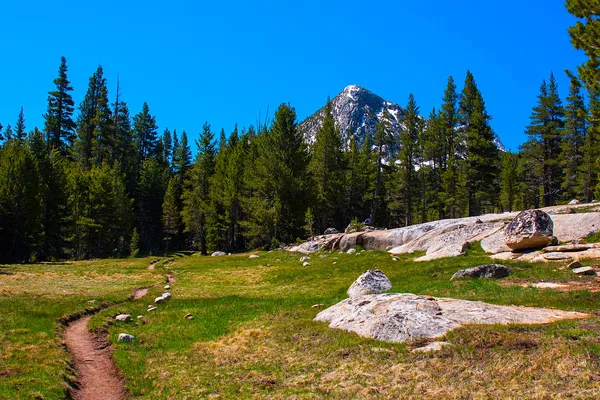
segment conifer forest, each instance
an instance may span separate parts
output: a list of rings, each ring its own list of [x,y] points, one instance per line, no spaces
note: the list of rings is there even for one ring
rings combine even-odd
[[[183,250],[234,252],[257,248],[268,249],[317,235],[332,227],[342,231],[350,224],[366,222],[378,228],[394,228],[435,220],[563,204],[575,199],[589,202],[598,197],[600,164],[600,58],[596,16],[581,1],[567,1],[568,12],[582,20],[568,30],[574,47],[586,53],[587,61],[574,71],[556,71],[540,78],[539,96],[531,99],[531,118],[524,130],[529,138],[516,152],[499,150],[484,97],[471,73],[448,79],[446,88],[440,86],[440,104],[432,110],[422,110],[418,104],[418,92],[407,97],[398,134],[383,118],[374,133],[357,142],[355,135],[343,142],[334,120],[330,101],[324,102],[325,116],[312,144],[307,144],[292,104],[282,103],[262,125],[239,125],[218,131],[207,121],[200,132],[190,132],[158,125],[150,103],[131,111],[116,82],[108,82],[101,65],[91,75],[84,97],[80,104],[74,104],[67,58],[57,57],[57,77],[49,83],[44,126],[29,127],[26,110],[15,104],[14,121],[2,121],[0,133],[0,263],[17,263],[49,260],[118,257]],[[554,74],[568,74],[570,87],[558,87]]]

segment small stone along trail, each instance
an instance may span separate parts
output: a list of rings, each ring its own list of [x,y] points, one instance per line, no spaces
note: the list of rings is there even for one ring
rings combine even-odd
[[[85,316],[69,324],[65,330],[64,335],[65,342],[74,362],[74,366],[78,374],[79,388],[72,393],[74,400],[119,400],[127,398],[127,392],[124,386],[120,372],[115,365],[112,359],[112,349],[104,335],[91,333],[86,326],[92,316]],[[136,289],[133,296],[134,300],[140,299],[148,293],[148,288]]]

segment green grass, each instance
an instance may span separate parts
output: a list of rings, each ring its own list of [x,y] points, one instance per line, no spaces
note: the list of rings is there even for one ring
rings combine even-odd
[[[248,259],[245,254],[222,257],[185,256],[180,254],[162,258],[153,272],[145,268],[158,257],[132,260],[111,260],[50,265],[10,266],[0,269],[13,275],[0,275],[0,371],[10,371],[0,378],[0,398],[63,398],[67,356],[56,344],[57,318],[91,306],[87,300],[96,299],[96,304],[126,298],[134,287],[154,285],[145,298],[117,305],[96,314],[89,323],[92,329],[107,325],[117,363],[126,378],[126,384],[133,398],[155,399],[238,398],[421,398],[524,397],[528,398],[593,397],[600,392],[600,347],[598,318],[531,326],[468,326],[449,333],[446,339],[456,345],[437,354],[419,355],[409,352],[418,343],[390,344],[364,338],[312,321],[318,311],[345,298],[348,286],[366,269],[382,269],[393,283],[393,291],[511,304],[596,312],[600,294],[585,291],[563,292],[520,287],[523,282],[574,280],[570,271],[559,269],[560,264],[507,263],[516,273],[505,280],[448,280],[457,270],[491,261],[475,244],[465,256],[420,263],[411,262],[412,256],[401,256],[394,262],[388,253],[369,251],[349,255],[334,253],[325,258],[312,254],[309,267],[301,267],[300,255],[281,251],[261,252],[259,259]],[[178,279],[170,284],[173,297],[152,313],[145,310],[161,292],[168,272]],[[137,336],[133,344],[117,343],[116,338],[122,331]],[[135,319],[129,323],[113,322],[117,312],[129,312]],[[194,315],[194,320],[183,319],[188,312]]]

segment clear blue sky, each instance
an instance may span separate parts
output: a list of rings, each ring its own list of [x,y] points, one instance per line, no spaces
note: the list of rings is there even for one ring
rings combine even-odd
[[[493,117],[492,126],[506,146],[514,149],[525,140],[524,132],[542,80],[555,71],[563,98],[568,94],[568,80],[562,70],[575,67],[584,59],[582,54],[572,49],[566,30],[574,21],[560,0],[507,0],[490,2],[478,0],[382,1],[192,1],[23,1],[2,1],[0,32],[0,123],[14,125],[20,106],[24,107],[28,128],[42,127],[47,94],[53,87],[61,56],[66,56],[76,104],[82,100],[90,76],[99,64],[104,67],[112,101],[116,79],[120,75],[123,96],[134,115],[147,101],[160,127],[187,131],[191,138],[196,138],[204,121],[208,121],[218,133],[222,126],[229,133],[237,121],[241,127],[255,124],[260,114],[288,101],[296,108],[299,120],[310,115],[349,84],[360,84],[390,101],[405,104],[409,93],[413,92],[424,116],[439,104],[449,75],[453,75],[461,88],[467,68],[472,71]]]

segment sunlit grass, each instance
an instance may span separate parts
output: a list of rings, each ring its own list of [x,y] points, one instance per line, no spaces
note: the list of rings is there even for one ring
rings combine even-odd
[[[427,397],[431,398],[508,397],[590,397],[598,391],[600,348],[597,318],[538,326],[479,326],[462,328],[448,334],[446,339],[456,345],[437,354],[417,355],[409,351],[418,343],[392,344],[363,338],[312,321],[317,312],[345,298],[347,288],[365,269],[381,269],[392,281],[394,291],[511,304],[594,312],[600,300],[600,293],[541,290],[520,286],[524,282],[573,280],[572,273],[555,264],[508,263],[515,273],[501,283],[493,280],[449,280],[457,270],[492,261],[475,244],[465,256],[420,263],[412,262],[413,255],[400,256],[397,262],[386,252],[365,251],[354,254],[327,253],[311,255],[310,266],[303,268],[299,255],[281,251],[259,253],[260,258],[250,260],[246,254],[223,257],[177,256],[162,258],[151,272],[146,267],[157,258],[69,263],[61,265],[8,266],[11,275],[0,275],[0,326],[3,343],[0,370],[12,371],[9,376],[0,376],[0,398],[30,398],[37,394],[46,398],[61,398],[65,388],[60,375],[66,371],[66,354],[55,345],[56,318],[96,304],[123,299],[131,294],[132,288],[153,285],[145,298],[120,304],[95,314],[90,323],[92,329],[107,325],[117,363],[126,378],[126,385],[134,398],[160,399],[231,398],[388,398]],[[145,310],[163,290],[167,274],[173,274],[178,281],[170,284],[173,297],[151,313]],[[116,338],[122,331],[137,336],[133,344],[117,343]],[[121,311],[133,315],[131,323],[114,322],[113,316]],[[183,318],[190,312],[195,319]]]

